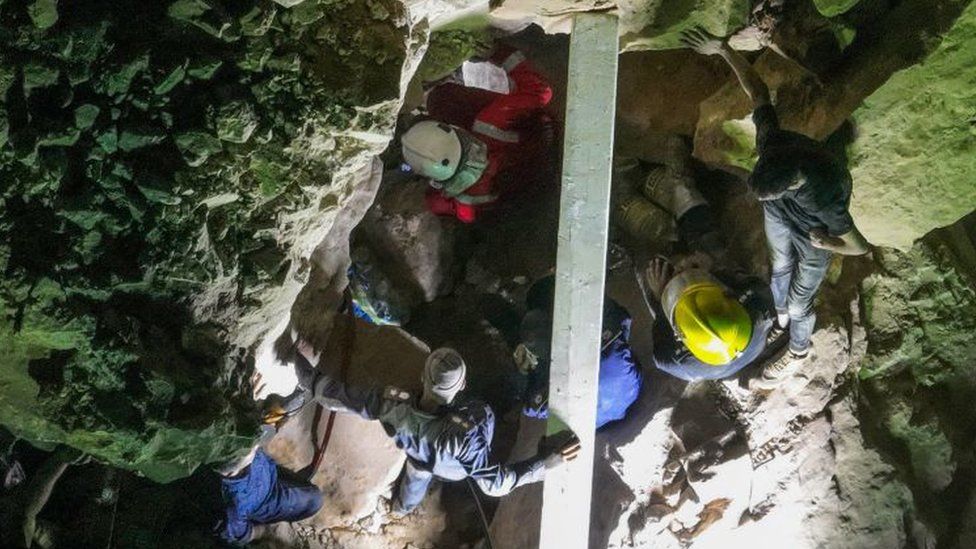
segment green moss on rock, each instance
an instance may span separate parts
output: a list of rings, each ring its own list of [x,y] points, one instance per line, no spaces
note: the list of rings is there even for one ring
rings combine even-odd
[[[958,458],[954,449],[971,447],[970,429],[976,424],[976,414],[971,404],[976,395],[976,299],[976,291],[960,271],[950,249],[932,239],[925,239],[906,253],[884,248],[878,252],[881,270],[864,281],[863,296],[868,342],[868,353],[860,368],[860,376],[872,405],[872,414],[888,434],[903,445],[914,474],[929,491],[940,492],[952,481]]]
[[[492,44],[492,39],[486,28],[473,30],[455,29],[431,33],[428,49],[417,71],[415,78],[422,82],[435,81],[448,75],[474,56],[484,54]]]
[[[28,6],[28,13],[34,25],[39,29],[47,29],[53,26],[58,21],[58,0],[36,0]]]
[[[976,208],[976,185],[973,181],[976,165],[976,71],[972,70],[976,63],[976,4],[970,4],[936,49],[920,63],[897,73],[867,99],[854,115],[858,130],[858,138],[852,148],[852,173],[855,185],[851,209],[858,226],[873,244],[908,250],[915,240],[937,227],[949,225]]]
[[[0,2],[0,83],[6,92],[0,106],[0,353],[0,423],[35,444],[67,443],[105,462],[164,481],[188,474],[197,466],[230,458],[252,443],[257,424],[246,381],[250,348],[237,344],[237,322],[278,298],[274,286],[288,269],[290,248],[302,227],[278,226],[282,217],[302,211],[306,219],[319,212],[322,192],[359,152],[349,133],[392,130],[407,44],[411,41],[399,2],[380,0],[382,11],[360,3],[305,0],[306,16],[296,17],[267,1],[174,2],[96,1],[79,10],[61,10],[57,23],[41,33],[25,14],[26,0]]]
[[[814,4],[819,12],[826,17],[834,17],[845,13],[857,5],[861,0],[814,0]]]

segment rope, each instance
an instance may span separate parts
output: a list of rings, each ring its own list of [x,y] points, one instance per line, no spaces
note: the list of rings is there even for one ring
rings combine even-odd
[[[475,488],[473,480],[469,477],[465,479],[475,503],[483,528],[487,545],[487,549],[493,549],[493,545],[490,533],[487,517],[482,506],[481,501]]]
[[[344,336],[340,366],[339,381],[344,383],[348,369],[351,364],[355,343],[355,316],[353,311],[351,294],[347,291],[345,295],[344,306],[347,322]],[[337,413],[336,411],[330,411],[326,425],[326,429],[321,441],[317,444],[309,470],[309,477],[314,476],[320,465],[330,442]],[[322,404],[317,404],[312,428],[313,434],[317,435],[322,414],[323,408]]]

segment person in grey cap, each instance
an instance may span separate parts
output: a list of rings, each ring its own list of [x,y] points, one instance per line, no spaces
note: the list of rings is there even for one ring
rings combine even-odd
[[[493,410],[482,401],[459,396],[466,383],[466,365],[459,353],[451,348],[441,348],[432,352],[427,359],[423,374],[423,394],[418,398],[407,391],[392,386],[363,388],[345,384],[318,371],[312,366],[310,353],[299,352],[296,361],[299,385],[307,394],[331,410],[356,414],[367,419],[380,421],[386,432],[407,455],[393,507],[395,513],[408,513],[418,506],[425,496],[431,480],[456,481],[471,478],[485,494],[496,497],[503,496],[518,487],[543,480],[545,471],[575,458],[580,448],[578,440],[572,433],[562,432],[543,442],[537,455],[527,460],[507,465],[491,463],[489,459],[495,421]]]

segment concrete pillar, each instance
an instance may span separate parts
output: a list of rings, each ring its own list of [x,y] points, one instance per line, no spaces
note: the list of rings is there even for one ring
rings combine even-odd
[[[549,401],[549,433],[556,432],[569,425],[581,438],[582,450],[578,458],[566,466],[549,472],[544,484],[540,544],[543,549],[585,549],[588,545],[602,314],[607,246],[618,49],[618,25],[616,16],[594,13],[583,13],[575,15],[570,48],[566,121],[557,262]]]

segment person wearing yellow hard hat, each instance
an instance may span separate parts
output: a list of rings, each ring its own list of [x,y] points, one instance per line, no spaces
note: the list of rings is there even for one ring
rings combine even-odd
[[[773,318],[763,283],[758,279],[723,277],[724,281],[714,274],[699,268],[688,268],[677,272],[663,257],[652,260],[646,274],[647,288],[653,298],[652,309],[655,314],[653,329],[653,360],[657,368],[679,378],[689,381],[728,378],[761,358],[766,348],[768,335],[773,323]]]

